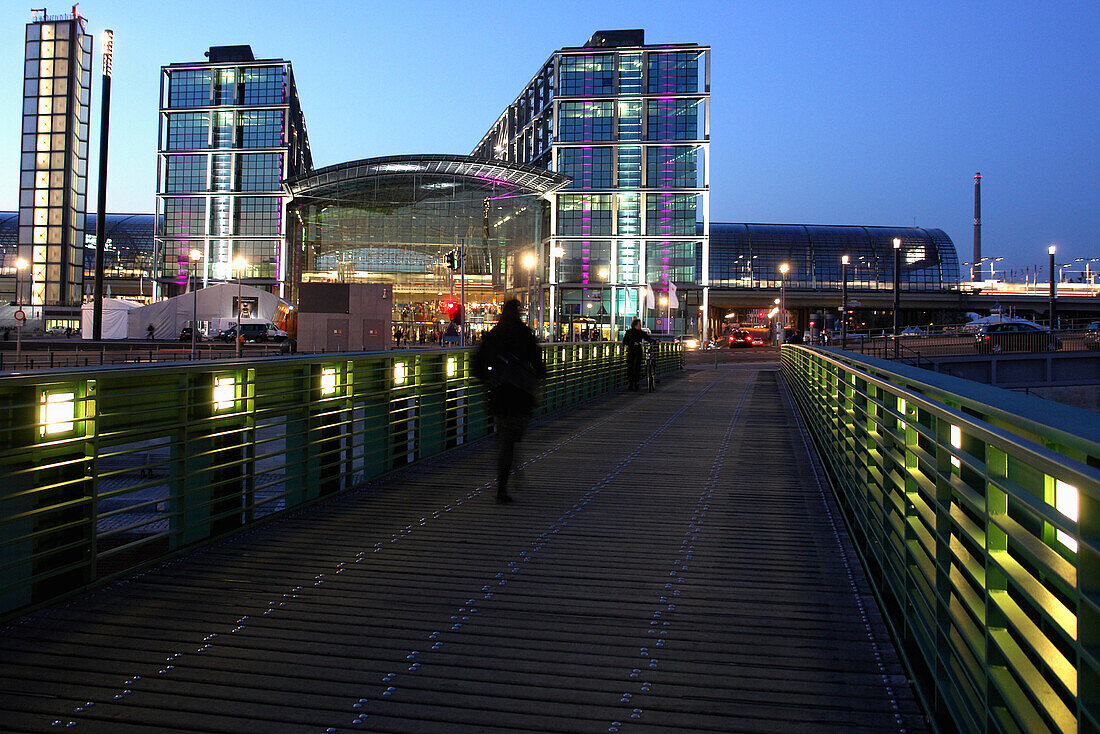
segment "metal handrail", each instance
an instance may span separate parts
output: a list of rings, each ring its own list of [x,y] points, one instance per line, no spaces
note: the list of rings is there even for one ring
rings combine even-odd
[[[1100,557],[1100,420],[1092,413],[883,360],[830,350],[784,347],[783,375],[808,429],[890,626],[937,729],[981,732],[1097,731],[1100,717],[1100,667],[1095,647],[1100,619],[1097,571]]]
[[[482,386],[471,373],[472,348],[288,356],[203,362],[92,367],[0,377],[0,620],[40,606],[342,491],[399,468],[477,441],[491,432]],[[626,359],[623,345],[609,343],[544,345],[548,375],[542,386],[538,414],[550,413],[626,385]],[[663,373],[683,368],[683,351],[680,344],[661,344],[657,369]]]

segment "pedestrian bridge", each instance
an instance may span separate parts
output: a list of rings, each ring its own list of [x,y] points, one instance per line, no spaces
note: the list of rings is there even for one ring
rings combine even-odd
[[[624,393],[624,355],[616,344],[547,346],[550,371],[540,415],[524,444],[516,502],[500,507],[492,502],[493,447],[465,351],[335,355],[44,373],[0,378],[5,418],[0,427],[0,604],[10,623],[0,631],[0,717],[7,731],[163,731],[623,732],[668,731],[1089,731],[1095,729],[1095,499],[1100,496],[1095,416],[980,386],[917,370],[831,350],[785,347],[782,360],[688,364],[674,345],[662,345],[657,393]]]

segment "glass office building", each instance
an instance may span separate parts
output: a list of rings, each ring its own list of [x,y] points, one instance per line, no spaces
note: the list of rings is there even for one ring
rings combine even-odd
[[[714,288],[778,288],[780,284],[780,264],[787,263],[786,287],[800,290],[840,290],[843,277],[842,256],[849,256],[848,287],[857,290],[891,290],[894,276],[894,238],[901,239],[899,281],[901,291],[951,291],[959,288],[959,264],[955,248],[949,237],[940,229],[848,226],[713,223],[710,228],[710,276]]]
[[[565,322],[582,323],[613,339],[637,314],[658,331],[694,331],[700,308],[707,300],[709,248],[709,47],[694,44],[646,45],[643,30],[599,31],[582,47],[564,48],[554,52],[515,101],[504,112],[475,148],[474,155],[533,165],[567,175],[572,182],[555,197],[548,236],[542,248],[545,286],[536,300]],[[645,287],[667,294],[671,282],[677,287],[680,309],[646,308]],[[672,326],[662,317],[672,314]]]
[[[159,227],[156,240],[162,296],[184,291],[192,264],[188,254],[195,249],[203,254],[193,273],[204,284],[237,279],[233,262],[239,258],[244,260],[243,279],[247,284],[285,295],[289,289],[286,246],[286,202],[282,181],[313,169],[311,156],[290,62],[279,60],[255,60],[250,46],[210,47],[207,62],[173,64],[162,68],[157,186],[157,211]]]
[[[155,271],[153,259],[154,249],[155,215],[151,214],[107,213],[105,219],[105,266],[104,279],[106,296],[144,302],[151,301]],[[0,303],[15,303],[14,280],[15,264],[18,257],[18,212],[0,211]],[[85,300],[91,300],[94,277],[96,246],[96,213],[86,214],[84,227],[83,270]],[[45,325],[79,325],[79,320],[73,317],[49,317]]]
[[[75,7],[71,16],[47,16],[44,10],[33,11],[40,16],[26,27],[18,222],[18,256],[29,264],[19,278],[20,303],[44,306],[47,318],[78,316],[82,295],[90,91],[91,83],[92,39],[85,31],[85,20],[75,12]]]
[[[447,320],[447,312],[461,299],[464,273],[468,320],[474,332],[491,325],[504,298],[531,293],[539,287],[539,253],[551,215],[548,198],[566,182],[565,178],[537,167],[462,156],[428,155],[373,158],[326,167],[288,181],[292,198],[289,220],[292,282],[329,282],[391,283],[393,287],[393,324],[412,340],[429,339]],[[453,259],[465,252],[464,264]]]

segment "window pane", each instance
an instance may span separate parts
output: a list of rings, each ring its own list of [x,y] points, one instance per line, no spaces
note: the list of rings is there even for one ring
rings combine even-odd
[[[648,109],[647,139],[652,140],[698,140],[698,110],[699,100],[650,100]]]
[[[206,190],[206,182],[207,164],[205,155],[178,155],[166,157],[166,171],[165,190],[170,193],[189,192],[201,192]]]
[[[165,234],[169,236],[178,235],[203,235],[205,227],[205,201],[200,198],[174,198],[164,200],[165,212]]]
[[[690,146],[654,146],[647,149],[647,188],[695,188],[697,184],[697,148]]]
[[[282,178],[282,153],[268,153],[266,154],[245,154],[240,156],[237,171],[238,183],[237,190],[251,192],[280,190]]]
[[[239,124],[240,148],[258,148],[279,147],[283,142],[283,115],[281,111],[275,110],[241,112],[239,116]]]
[[[647,194],[646,235],[696,235],[696,194],[681,195],[667,194]]]
[[[679,52],[667,53],[651,52],[649,56],[648,71],[648,92],[660,94],[693,93],[698,91],[698,52]]]
[[[558,153],[558,171],[572,178],[569,188],[580,189],[606,189],[612,186],[611,148],[587,148],[561,148]]]
[[[211,75],[209,70],[198,70],[194,71],[177,71],[171,74],[169,85],[169,107],[189,107],[204,106],[209,104]]]
[[[559,141],[568,142],[609,141],[613,139],[613,110],[611,101],[603,102],[562,102],[559,108]]]
[[[236,200],[236,234],[243,235],[263,235],[274,236],[280,234],[280,197],[241,197]]]
[[[248,105],[279,104],[283,103],[285,92],[284,70],[280,67],[264,67],[262,68],[247,68],[243,70],[243,95],[242,104]]]
[[[208,147],[209,113],[178,113],[168,115],[168,150],[187,150],[204,148]]]
[[[561,95],[574,95],[595,96],[610,95],[614,93],[615,55],[584,55],[582,56],[562,56],[560,60],[560,83],[559,87]]]
[[[607,195],[560,195],[558,201],[557,230],[560,235],[611,235],[612,222],[611,197]]]

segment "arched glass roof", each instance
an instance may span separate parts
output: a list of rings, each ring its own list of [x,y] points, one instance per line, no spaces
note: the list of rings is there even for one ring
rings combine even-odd
[[[781,264],[788,263],[787,286],[798,288],[839,288],[843,277],[842,256],[849,255],[848,281],[850,286],[875,289],[893,287],[893,238],[901,239],[900,281],[905,290],[950,290],[959,287],[959,266],[954,244],[942,230],[918,228],[812,225],[712,223],[710,227],[710,284],[719,287],[773,287],[779,285]]]
[[[559,174],[531,166],[469,156],[447,155],[410,155],[379,157],[347,162],[315,170],[308,175],[289,180],[287,184],[292,196],[313,197],[323,195],[326,189],[359,181],[391,176],[404,177],[419,174],[449,175],[484,183],[485,189],[505,185],[524,190],[529,193],[544,194],[555,191],[565,185],[569,179]]]

